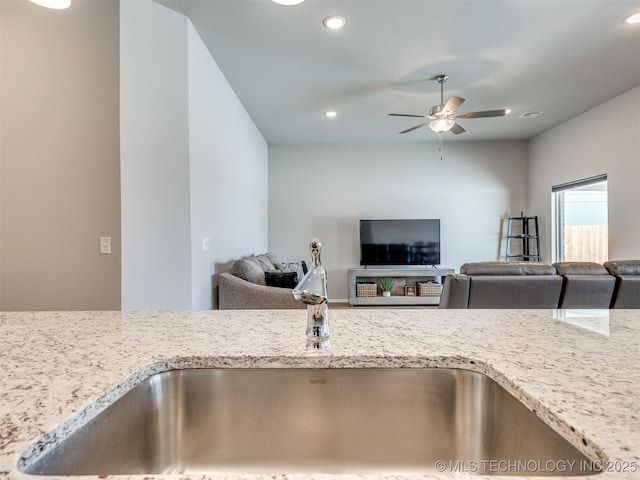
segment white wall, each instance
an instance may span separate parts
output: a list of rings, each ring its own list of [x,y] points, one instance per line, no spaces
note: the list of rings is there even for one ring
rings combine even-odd
[[[122,308],[126,310],[167,309],[189,309],[191,305],[190,215],[187,44],[187,19],[149,0],[122,0],[120,17],[121,109],[122,257]]]
[[[120,308],[120,218],[118,98],[119,80],[118,2],[103,0],[74,2],[73,8],[61,11],[44,8],[25,0],[1,0],[0,70],[1,84],[0,97],[1,125],[0,230],[0,308],[4,310],[104,310]],[[112,255],[99,255],[99,239],[102,235],[112,238]]]
[[[150,0],[122,0],[121,15],[121,83],[123,272],[122,285],[123,309],[209,309],[213,306],[212,274],[235,258],[267,250],[267,145],[187,18]],[[210,239],[210,251],[202,251],[203,237]]]
[[[189,51],[189,110],[192,279],[192,309],[210,309],[212,305],[211,275],[225,268],[231,260],[253,253],[267,252],[268,192],[268,156],[267,145],[190,22],[188,31]],[[210,251],[202,251],[202,238],[210,238]]]
[[[640,259],[640,177],[640,86],[631,90],[592,109],[529,141],[529,158],[530,200],[531,210],[543,218],[543,249],[545,258],[550,258],[551,212],[551,186],[603,174],[608,176],[609,259]]]
[[[308,243],[313,236],[319,237],[323,244],[322,263],[328,269],[330,297],[335,300],[347,298],[346,268],[359,265],[359,218],[441,218],[442,264],[457,269],[464,262],[498,259],[501,242],[502,218],[527,210],[527,142],[445,142],[444,159],[440,160],[436,143],[422,143],[381,145],[270,145],[269,150],[269,247],[283,262],[309,258]]]

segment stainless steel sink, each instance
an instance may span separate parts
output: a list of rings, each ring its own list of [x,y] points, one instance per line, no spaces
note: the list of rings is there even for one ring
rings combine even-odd
[[[22,468],[25,473],[44,475],[93,475],[227,472],[266,473],[428,473],[462,471],[470,473],[501,475],[563,475],[596,473],[587,458],[488,376],[468,371],[452,369],[289,369],[197,369],[170,371],[153,376],[139,384],[40,459]],[[573,465],[565,471],[557,471],[563,465]]]

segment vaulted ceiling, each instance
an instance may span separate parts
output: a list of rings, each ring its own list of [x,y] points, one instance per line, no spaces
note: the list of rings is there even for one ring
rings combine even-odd
[[[187,15],[268,143],[402,142],[435,141],[438,136],[427,127],[402,135],[397,133],[421,122],[420,118],[388,117],[389,112],[426,115],[430,107],[440,103],[439,84],[431,78],[439,74],[449,74],[443,97],[454,95],[467,99],[458,112],[512,108],[512,113],[506,117],[459,120],[468,131],[462,135],[445,134],[445,140],[489,140],[528,139],[640,84],[640,25],[623,24],[624,16],[640,9],[640,0],[307,0],[296,6],[283,6],[268,0],[155,0],[161,4]],[[348,23],[341,31],[331,31],[323,26],[323,19],[330,15],[344,16]],[[519,118],[527,112],[544,112],[535,118]],[[330,120],[323,114],[334,109],[338,115]]]

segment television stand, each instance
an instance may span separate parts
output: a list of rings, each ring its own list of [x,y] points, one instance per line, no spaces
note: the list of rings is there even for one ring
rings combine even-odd
[[[384,266],[353,268],[348,268],[348,301],[351,306],[378,305],[439,305],[440,295],[421,296],[417,287],[415,296],[404,296],[404,285],[416,285],[417,282],[425,282],[432,281],[441,283],[446,275],[455,273],[454,269],[441,266]],[[357,295],[357,283],[374,283],[378,286],[378,280],[383,277],[393,277],[396,284],[390,297],[381,296],[379,285],[376,289],[376,296],[366,297]]]

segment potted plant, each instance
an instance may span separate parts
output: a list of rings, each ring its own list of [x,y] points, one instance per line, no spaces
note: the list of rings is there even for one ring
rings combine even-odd
[[[394,285],[394,281],[392,277],[383,277],[379,279],[379,284],[382,290],[382,295],[387,297],[391,296],[391,291]]]

